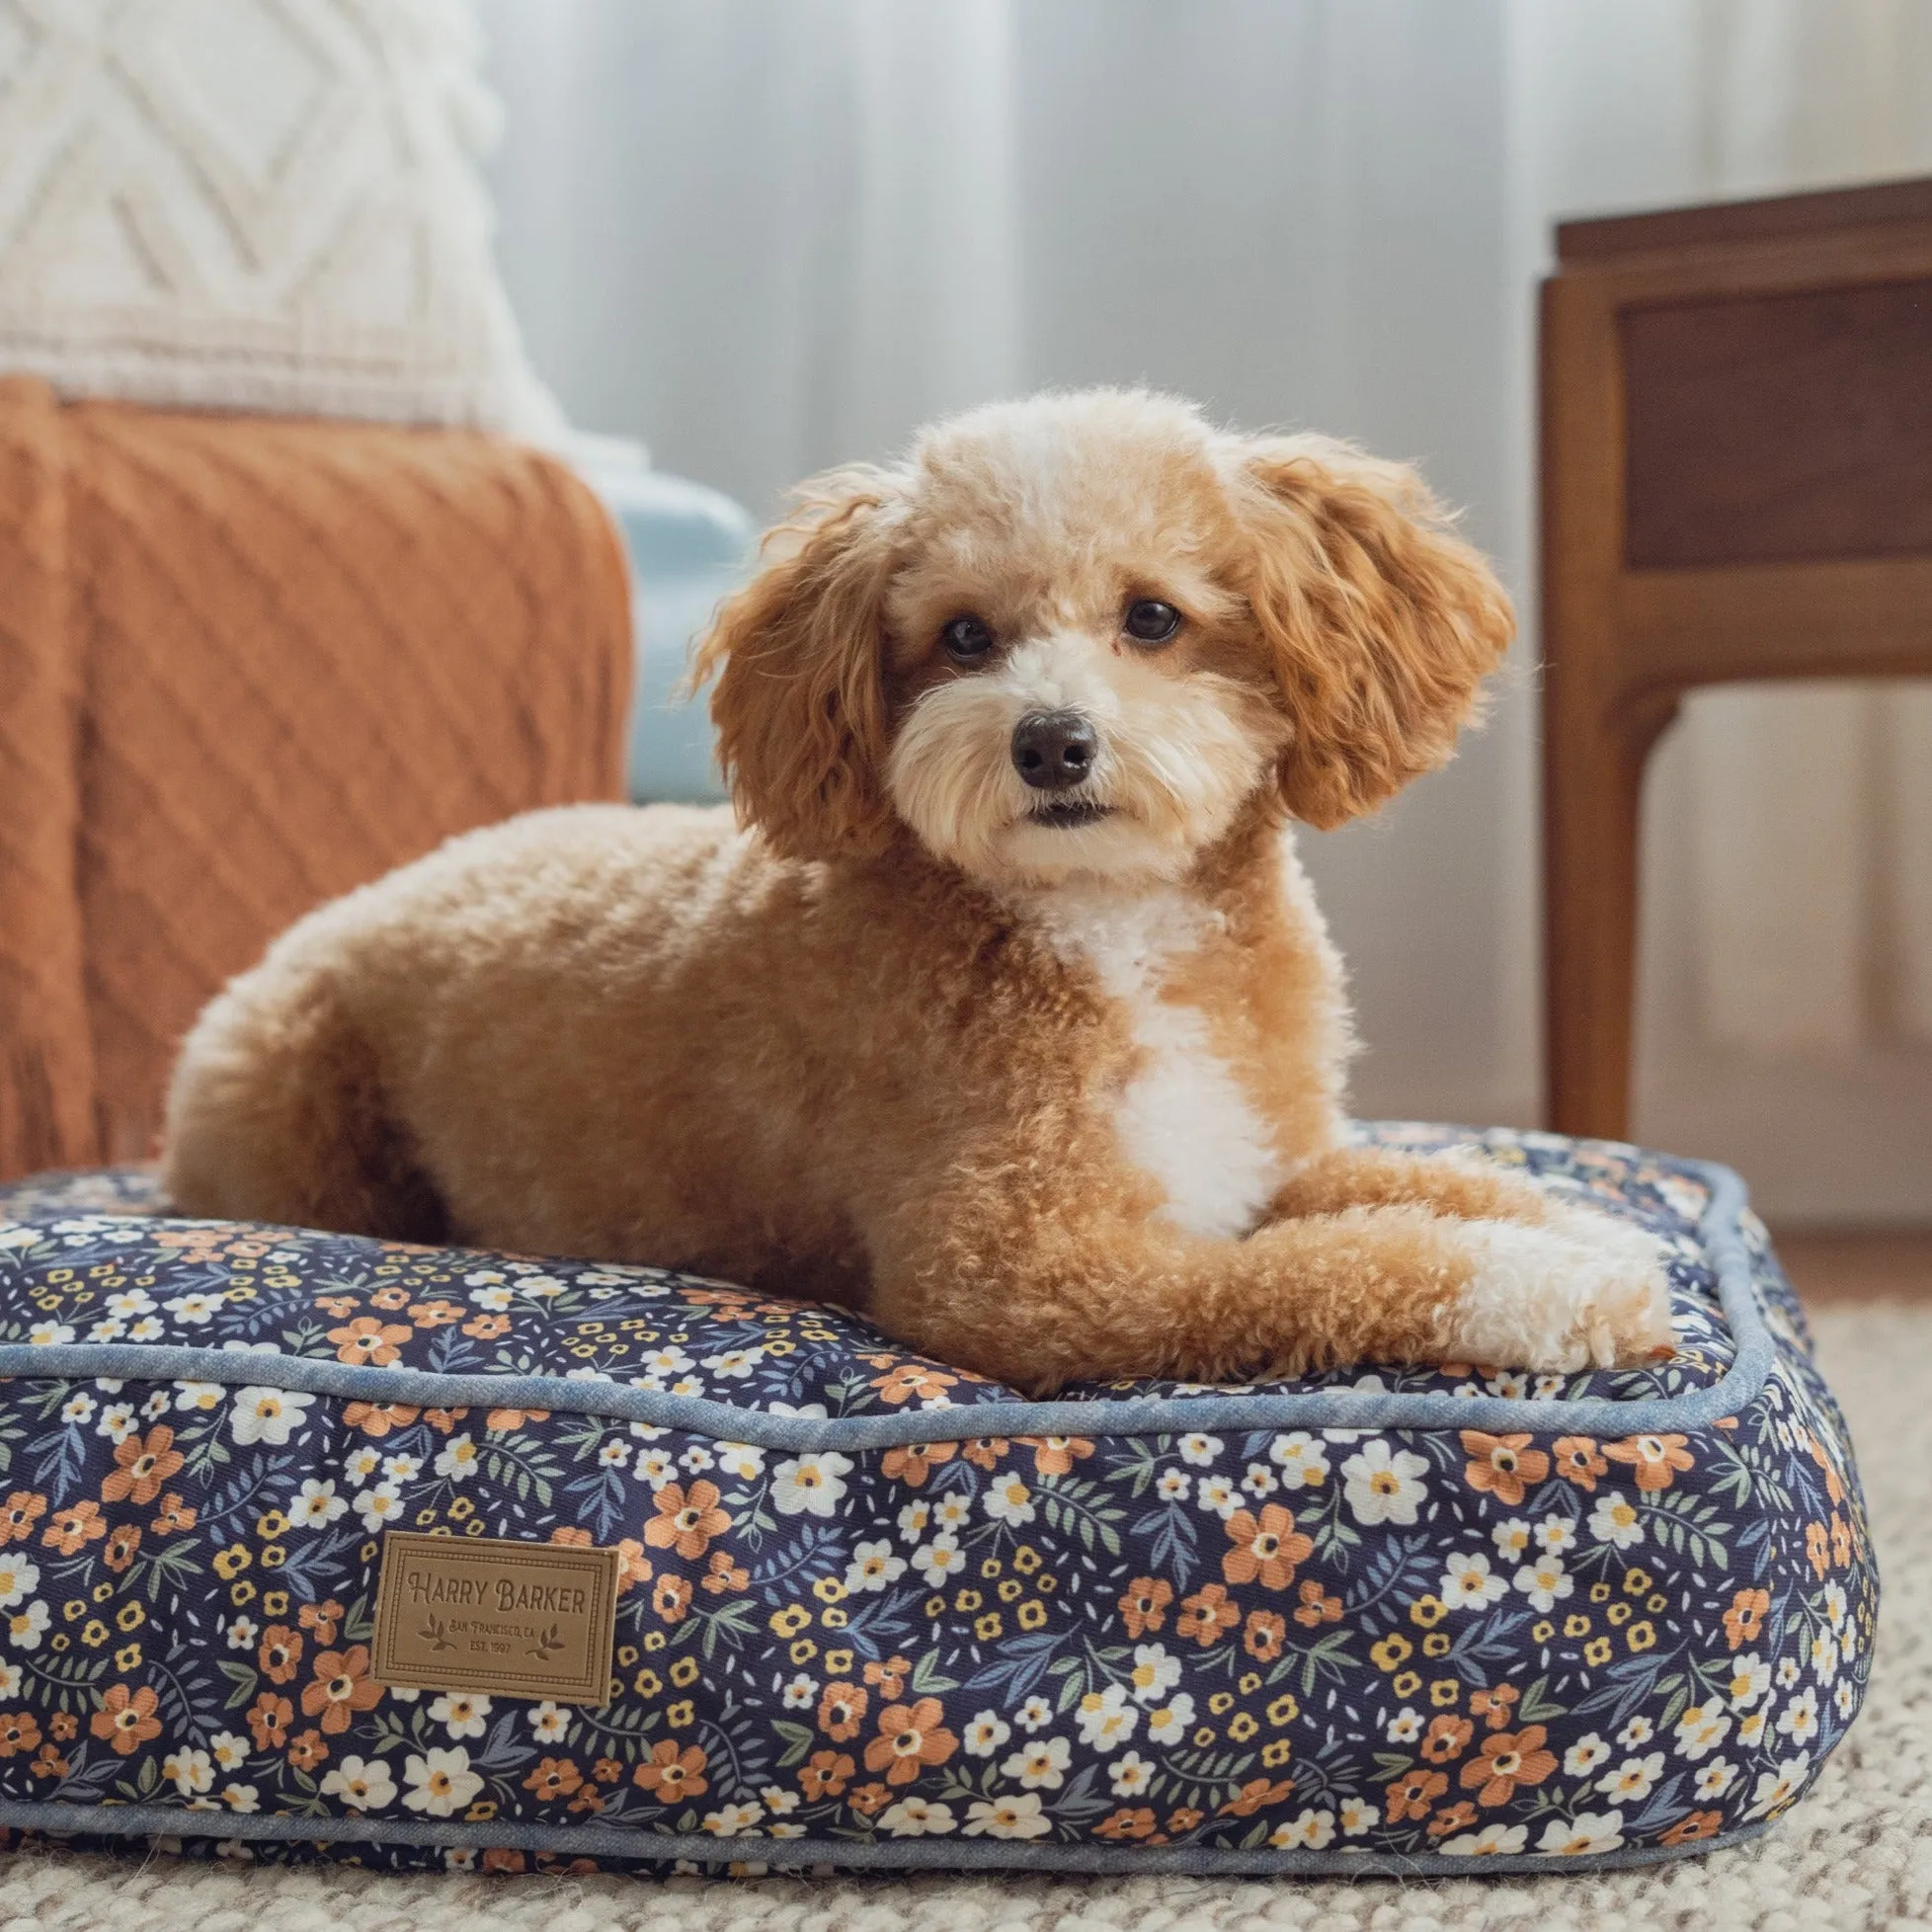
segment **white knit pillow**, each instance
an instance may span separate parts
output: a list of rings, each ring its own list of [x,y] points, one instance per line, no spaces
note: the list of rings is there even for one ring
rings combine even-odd
[[[62,391],[156,403],[477,426],[552,442],[563,430],[557,406],[528,369],[490,250],[492,211],[475,163],[495,133],[496,105],[479,79],[480,40],[465,0],[14,0],[0,7],[0,369],[39,373]]]

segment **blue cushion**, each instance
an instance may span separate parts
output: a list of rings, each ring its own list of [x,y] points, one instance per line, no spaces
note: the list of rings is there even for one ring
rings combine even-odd
[[[662,1870],[671,1862],[1339,1874],[1566,1869],[1660,1859],[1753,1837],[1803,1794],[1854,1719],[1870,1672],[1878,1590],[1848,1435],[1813,1362],[1801,1312],[1732,1174],[1626,1148],[1497,1131],[1488,1154],[1651,1229],[1668,1243],[1679,1349],[1667,1363],[1553,1377],[1476,1365],[1327,1372],[1264,1388],[1085,1387],[1047,1404],[913,1355],[851,1316],[648,1268],[547,1261],[264,1227],[155,1219],[149,1181],[123,1169],[0,1189],[0,1825],[122,1849],[246,1841],[257,1855],[425,1868]],[[610,1701],[601,1709],[377,1689],[368,1676],[371,1600],[390,1528],[622,1550]],[[1447,1146],[1446,1130],[1380,1126],[1384,1145]]]
[[[579,471],[601,497],[622,534],[632,565],[637,641],[636,679],[630,725],[629,785],[636,801],[710,802],[725,796],[712,756],[712,735],[703,704],[679,698],[676,688],[686,667],[688,643],[705,627],[719,601],[742,583],[753,550],[756,531],[749,514],[729,498],[705,486],[650,469],[583,465]]]

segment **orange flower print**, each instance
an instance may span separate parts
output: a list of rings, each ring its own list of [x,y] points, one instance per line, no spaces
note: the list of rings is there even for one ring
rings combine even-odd
[[[1476,1789],[1477,1803],[1488,1808],[1508,1803],[1519,1786],[1538,1784],[1557,1768],[1556,1755],[1544,1748],[1547,1732],[1544,1727],[1532,1725],[1515,1733],[1504,1731],[1490,1733],[1483,1738],[1479,1756],[1464,1764],[1459,1779],[1463,1789]]]
[[[917,1397],[925,1401],[940,1396],[957,1383],[958,1377],[945,1371],[917,1364],[899,1364],[887,1374],[874,1380],[873,1385],[884,1403],[896,1406],[904,1404]]]
[[[721,1535],[731,1527],[732,1517],[719,1506],[720,1491],[714,1484],[701,1480],[691,1483],[688,1493],[681,1484],[668,1483],[654,1494],[655,1517],[645,1525],[644,1541],[653,1548],[674,1548],[680,1557],[689,1561],[703,1555],[713,1537]]]
[[[330,1598],[318,1605],[302,1605],[297,1614],[297,1621],[303,1629],[311,1633],[318,1645],[329,1646],[334,1643],[340,1622],[344,1615],[344,1606],[336,1599]],[[299,1647],[295,1654],[299,1657]]]
[[[509,1432],[523,1427],[527,1421],[547,1420],[550,1414],[549,1410],[534,1409],[500,1408],[489,1411],[485,1424],[486,1432]]]
[[[862,1672],[864,1683],[874,1688],[882,1701],[891,1702],[899,1699],[913,1668],[911,1660],[902,1655],[895,1654],[885,1660],[868,1662]]]
[[[1497,1436],[1475,1430],[1461,1431],[1461,1443],[1469,1459],[1464,1478],[1474,1489],[1494,1494],[1498,1501],[1512,1506],[1522,1503],[1527,1486],[1542,1482],[1550,1471],[1550,1458],[1545,1452],[1528,1447],[1533,1437],[1527,1433]]]
[[[398,1286],[388,1286],[370,1295],[371,1306],[386,1312],[392,1312],[406,1308],[410,1300],[408,1291]]]
[[[1556,1473],[1567,1481],[1586,1491],[1593,1491],[1598,1479],[1608,1473],[1608,1463],[1599,1451],[1596,1439],[1585,1436],[1566,1436],[1556,1440],[1553,1446]]]
[[[1408,1817],[1421,1818],[1427,1815],[1436,1801],[1448,1788],[1447,1778],[1441,1772],[1411,1770],[1386,1788],[1387,1813],[1390,1822],[1398,1822]]]
[[[87,1542],[106,1536],[107,1526],[97,1503],[90,1499],[54,1513],[42,1535],[42,1543],[64,1555],[72,1556]]]
[[[1755,1644],[1761,1632],[1762,1620],[1770,1605],[1770,1594],[1764,1587],[1737,1589],[1722,1619],[1729,1649],[1734,1651],[1746,1644]]]
[[[427,1424],[444,1436],[450,1435],[457,1423],[466,1417],[469,1411],[464,1406],[451,1409],[432,1408],[424,1410],[423,1419]]]
[[[668,1573],[658,1577],[653,1587],[652,1608],[663,1623],[674,1625],[682,1621],[687,1613],[692,1599],[692,1585],[682,1575]]]
[[[852,1794],[847,1802],[852,1811],[863,1816],[870,1816],[883,1810],[892,1800],[892,1794],[887,1786],[875,1781],[858,1788]]]
[[[543,1801],[553,1801],[577,1791],[583,1783],[582,1775],[571,1759],[544,1757],[523,1781],[523,1788]]]
[[[9,1495],[0,1507],[0,1549],[16,1541],[27,1542],[37,1521],[46,1510],[46,1499],[41,1495],[28,1490],[16,1490]]]
[[[101,1706],[90,1719],[90,1731],[95,1737],[108,1742],[119,1756],[128,1756],[142,1743],[160,1734],[162,1727],[155,1714],[159,1697],[152,1688],[144,1686],[131,1692],[125,1684],[115,1684],[105,1692]]]
[[[903,1482],[914,1489],[923,1486],[932,1467],[951,1459],[958,1447],[954,1442],[912,1444],[890,1450],[882,1459],[881,1472],[889,1479]]]
[[[293,1708],[288,1698],[263,1691],[245,1716],[257,1750],[279,1748],[286,1741],[287,1730],[293,1719]]]
[[[385,1324],[372,1317],[362,1316],[328,1331],[328,1339],[336,1344],[338,1359],[345,1364],[355,1366],[384,1366],[399,1359],[399,1344],[411,1339],[412,1330],[407,1325]]]
[[[984,1470],[992,1471],[1011,1446],[1007,1438],[1001,1437],[969,1439],[960,1446],[967,1461]]]
[[[1695,1460],[1684,1446],[1688,1438],[1681,1434],[1634,1436],[1603,1446],[1603,1453],[1609,1460],[1633,1466],[1637,1488],[1645,1491],[1655,1491],[1671,1487],[1675,1473],[1692,1469]]]
[[[1342,1613],[1343,1603],[1340,1597],[1328,1594],[1321,1582],[1312,1579],[1301,1582],[1298,1592],[1300,1606],[1292,1613],[1296,1623],[1310,1629],[1338,1621]]]
[[[304,1639],[283,1625],[277,1624],[267,1628],[259,1648],[258,1660],[262,1670],[272,1682],[281,1684],[290,1682],[296,1674],[304,1646]]]
[[[410,1426],[417,1421],[421,1412],[418,1406],[393,1403],[351,1402],[344,1409],[344,1419],[348,1426],[357,1428],[370,1437],[379,1439],[394,1429]]]
[[[311,1770],[330,1756],[329,1748],[315,1729],[309,1727],[288,1742],[287,1753],[289,1763],[298,1770]]]
[[[1473,1693],[1470,1702],[1471,1716],[1484,1721],[1487,1730],[1495,1731],[1503,1729],[1509,1721],[1512,1708],[1520,1695],[1514,1687],[1506,1684]]]
[[[633,1775],[635,1783],[641,1788],[656,1795],[660,1803],[670,1805],[685,1798],[700,1796],[709,1788],[705,1774],[707,1755],[698,1745],[681,1746],[677,1739],[664,1739],[654,1744],[650,1758],[638,1765]]]
[[[1262,1662],[1272,1661],[1281,1655],[1285,1645],[1286,1625],[1284,1618],[1275,1613],[1258,1609],[1248,1613],[1244,1634],[1244,1648],[1249,1655]]]
[[[1246,1783],[1239,1794],[1219,1807],[1219,1815],[1247,1816],[1265,1807],[1281,1803],[1295,1791],[1295,1781],[1291,1778],[1272,1782],[1263,1776]]]
[[[1296,1567],[1314,1551],[1311,1538],[1295,1530],[1293,1512],[1278,1504],[1266,1504],[1257,1516],[1247,1510],[1238,1510],[1223,1526],[1234,1547],[1222,1555],[1222,1570],[1227,1582],[1238,1585],[1257,1580],[1268,1590],[1285,1590],[1294,1577]]]
[[[1834,1511],[1830,1523],[1830,1537],[1832,1560],[1835,1567],[1844,1568],[1850,1563],[1852,1551],[1852,1539],[1848,1523]]]
[[[510,1317],[499,1313],[487,1313],[476,1316],[463,1325],[462,1331],[466,1336],[484,1340],[498,1339],[512,1331],[512,1323]]]
[[[1441,1764],[1457,1758],[1471,1741],[1475,1728],[1469,1721],[1449,1714],[1441,1714],[1432,1719],[1425,1735],[1418,1746],[1418,1754],[1427,1762]]]
[[[1825,1527],[1821,1522],[1813,1521],[1807,1525],[1806,1537],[1807,1559],[1816,1577],[1822,1581],[1830,1567],[1829,1546]]]
[[[846,1741],[857,1734],[870,1700],[869,1691],[847,1681],[835,1681],[827,1684],[820,1700],[817,1716],[820,1730],[835,1742]]]
[[[749,1570],[736,1562],[727,1551],[713,1551],[708,1559],[708,1572],[701,1580],[701,1585],[707,1592],[716,1593],[746,1590],[750,1585]]]
[[[160,1510],[149,1526],[156,1534],[163,1536],[187,1531],[195,1526],[198,1520],[198,1511],[175,1492],[169,1492],[162,1497]]]
[[[0,1759],[9,1759],[20,1753],[33,1751],[40,1744],[41,1735],[38,1721],[32,1714],[23,1712],[0,1713]]]
[[[31,1774],[39,1779],[63,1778],[70,1774],[71,1767],[69,1760],[60,1753],[53,1741],[45,1741],[30,1767]]]
[[[461,1322],[466,1311],[460,1305],[440,1298],[410,1306],[409,1313],[412,1323],[418,1328],[432,1329]]]
[[[865,1746],[864,1763],[869,1772],[884,1772],[888,1786],[910,1783],[920,1775],[922,1768],[946,1762],[958,1748],[958,1737],[943,1726],[943,1708],[938,1699],[927,1697],[910,1706],[899,1704],[889,1705],[878,1714],[878,1734]]]
[[[102,1481],[101,1493],[104,1501],[117,1502],[130,1497],[137,1503],[147,1504],[160,1494],[166,1479],[181,1469],[186,1458],[172,1447],[174,1431],[166,1424],[158,1424],[149,1431],[144,1441],[132,1433],[115,1448],[116,1468]]]
[[[314,1658],[314,1676],[302,1691],[301,1707],[305,1716],[320,1717],[321,1731],[334,1736],[348,1729],[353,1714],[371,1709],[380,1699],[381,1687],[368,1678],[369,1654],[366,1646],[355,1646],[346,1650],[324,1650]]]
[[[827,1750],[818,1750],[798,1773],[803,1797],[809,1802],[841,1796],[855,1770],[854,1761],[847,1755]]]
[[[1659,1843],[1670,1846],[1676,1846],[1714,1836],[1720,1830],[1723,1820],[1723,1812],[1714,1811],[1693,1811],[1667,1828],[1660,1836]]]
[[[1228,1598],[1228,1592],[1222,1584],[1211,1583],[1183,1600],[1176,1626],[1177,1636],[1193,1639],[1204,1649],[1217,1642],[1222,1633],[1233,1629],[1241,1622],[1241,1611]]]
[[[1845,1491],[1841,1476],[1825,1447],[1815,1432],[1810,1434],[1807,1443],[1808,1452],[1824,1477],[1828,1499],[1833,1506],[1843,1503]]]
[[[323,1295],[315,1297],[315,1306],[331,1317],[339,1320],[351,1314],[361,1304],[358,1297],[347,1295]]]
[[[1044,1476],[1070,1474],[1076,1461],[1090,1457],[1094,1451],[1094,1443],[1086,1437],[1047,1436],[1036,1438],[1013,1438],[1017,1444],[1032,1449],[1036,1474]]]
[[[107,1568],[117,1572],[126,1570],[138,1549],[142,1533],[138,1526],[130,1524],[119,1524],[109,1537],[103,1555]]]
[[[1438,1839],[1467,1829],[1477,1821],[1478,1814],[1475,1807],[1467,1801],[1458,1801],[1430,1818],[1426,1827],[1429,1837]]]
[[[1165,1623],[1167,1609],[1173,1596],[1172,1586],[1165,1580],[1143,1576],[1133,1580],[1118,1601],[1129,1636],[1137,1640],[1148,1632],[1161,1630]]]

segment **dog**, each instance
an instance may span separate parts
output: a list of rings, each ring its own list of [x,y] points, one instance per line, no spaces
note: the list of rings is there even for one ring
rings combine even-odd
[[[1296,855],[1294,826],[1336,827],[1446,760],[1513,631],[1507,597],[1414,473],[1324,437],[1225,434],[1177,399],[1103,389],[988,406],[927,430],[898,465],[843,467],[806,484],[748,587],[723,605],[697,656],[736,808],[554,808],[471,834],[303,919],[210,1003],[184,1044],[165,1115],[163,1183],[183,1213],[657,1264],[847,1307],[910,1346],[1036,1396],[1078,1381],[1251,1382],[1369,1358],[1570,1369],[1643,1359],[1671,1341],[1661,1250],[1648,1236],[1476,1158],[1425,1158],[1350,1144],[1342,1099],[1352,1037],[1342,970]]]

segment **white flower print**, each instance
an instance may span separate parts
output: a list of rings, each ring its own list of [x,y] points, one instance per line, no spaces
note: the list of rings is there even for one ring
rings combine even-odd
[[[1654,1751],[1641,1758],[1629,1757],[1615,1770],[1598,1779],[1595,1788],[1606,1795],[1627,1803],[1639,1803],[1650,1795],[1662,1775],[1665,1763],[1664,1752]]]
[[[398,1491],[392,1484],[384,1483],[355,1495],[354,1505],[362,1517],[366,1532],[372,1535],[401,1518],[404,1506]]]
[[[722,1837],[751,1835],[763,1814],[761,1806],[755,1803],[726,1804],[717,1811],[706,1814],[702,1820],[702,1829]]]
[[[1553,1819],[1546,1825],[1536,1847],[1540,1852],[1570,1856],[1594,1856],[1618,1849],[1623,1843],[1622,1829],[1623,1815],[1619,1809],[1599,1814],[1580,1813],[1572,1820]]]
[[[756,1345],[728,1350],[703,1358],[702,1366],[723,1379],[747,1379],[765,1355],[765,1348]]]
[[[237,1445],[262,1444],[284,1446],[317,1398],[305,1392],[266,1387],[253,1387],[236,1390],[230,1406],[230,1431]]]
[[[1563,1762],[1566,1773],[1573,1777],[1585,1776],[1607,1760],[1611,1754],[1611,1747],[1596,1733],[1588,1733],[1567,1748]]]
[[[345,1478],[353,1486],[360,1486],[374,1477],[381,1467],[380,1451],[365,1445],[353,1449],[344,1461]]]
[[[1346,1798],[1341,1803],[1339,1820],[1342,1832],[1347,1836],[1360,1836],[1372,1829],[1380,1820],[1380,1809],[1357,1798]]]
[[[222,1789],[220,1797],[231,1812],[242,1814],[254,1813],[259,1811],[259,1787],[231,1783]]]
[[[1506,1562],[1518,1560],[1528,1551],[1532,1533],[1529,1523],[1519,1518],[1510,1518],[1495,1526],[1489,1534],[1500,1559]]]
[[[525,1715],[536,1742],[545,1745],[567,1743],[573,1729],[573,1714],[550,1700],[543,1700],[528,1710]]]
[[[488,1695],[446,1693],[440,1696],[430,1705],[428,1715],[432,1722],[443,1724],[452,1739],[479,1738],[484,1734],[493,1703]]]
[[[763,1449],[743,1443],[726,1442],[716,1445],[720,1464],[726,1473],[742,1482],[754,1482],[764,1474],[765,1456]]]
[[[930,1543],[920,1547],[913,1554],[911,1561],[929,1588],[936,1588],[951,1577],[964,1571],[968,1560],[960,1548],[957,1539],[949,1532],[942,1532]]]
[[[1508,1825],[1492,1822],[1475,1833],[1466,1833],[1448,1839],[1441,1848],[1444,1855],[1476,1857],[1499,1854],[1513,1855],[1521,1852],[1526,1844],[1528,1827],[1520,1824]]]
[[[1131,1749],[1111,1761],[1107,1772],[1115,1796],[1123,1799],[1137,1796],[1149,1789],[1157,1767]]]
[[[70,1425],[83,1425],[91,1419],[97,1409],[95,1398],[83,1392],[72,1395],[62,1406],[60,1411],[60,1420]]]
[[[398,1791],[387,1763],[381,1759],[365,1760],[358,1756],[348,1756],[321,1779],[322,1794],[340,1799],[347,1810],[359,1811],[380,1810],[394,1802]],[[454,1806],[440,1807],[425,1801],[419,1804],[411,1798],[412,1808],[429,1810],[434,1815],[447,1815]],[[432,1757],[458,1757],[467,1762],[466,1753],[431,1752]],[[411,1759],[412,1764],[423,1764],[423,1759]],[[475,1780],[475,1788],[480,1788],[481,1778]]]
[[[853,1545],[852,1559],[846,1569],[844,1580],[847,1593],[882,1590],[903,1575],[908,1563],[894,1551],[890,1542],[880,1539]]]
[[[19,1603],[39,1585],[40,1572],[39,1567],[21,1552],[0,1552],[0,1607],[10,1607]]]
[[[1057,1789],[1063,1784],[1065,1773],[1071,1761],[1071,1745],[1065,1737],[1032,1738],[1000,1766],[1003,1777],[1015,1780],[1028,1789]]]
[[[346,1514],[350,1506],[348,1498],[338,1494],[334,1480],[319,1480],[305,1479],[298,1493],[287,1503],[286,1514],[292,1526],[310,1529],[324,1528]]]
[[[1177,1743],[1183,1739],[1194,1721],[1196,1707],[1191,1693],[1177,1693],[1166,1706],[1148,1713],[1148,1733],[1150,1740],[1164,1744]]]
[[[1598,1542],[1606,1542],[1620,1550],[1625,1550],[1644,1540],[1645,1532],[1637,1507],[1627,1496],[1617,1491],[1606,1490],[1598,1496],[1587,1524],[1590,1533]]]
[[[1106,1754],[1125,1743],[1137,1727],[1141,1712],[1127,1701],[1126,1689],[1118,1684],[1110,1684],[1100,1691],[1086,1693],[1074,1713],[1083,1744]]]
[[[1217,1515],[1225,1521],[1230,1519],[1242,1505],[1242,1499],[1231,1479],[1222,1474],[1198,1479],[1195,1499],[1197,1508]]]
[[[7,1620],[7,1635],[10,1643],[21,1650],[33,1650],[38,1648],[50,1623],[50,1613],[44,1601],[37,1600],[14,1612]]]
[[[1429,1466],[1424,1458],[1406,1450],[1395,1451],[1385,1439],[1375,1438],[1341,1464],[1345,1501],[1358,1523],[1368,1526],[1390,1523],[1412,1527],[1428,1491],[1422,1480]]]
[[[1545,1554],[1535,1563],[1518,1569],[1513,1579],[1514,1587],[1524,1593],[1535,1610],[1546,1615],[1555,1608],[1557,1602],[1571,1595],[1574,1589],[1574,1580],[1567,1571],[1560,1557]]]
[[[223,1772],[232,1772],[241,1768],[250,1752],[247,1739],[225,1731],[214,1733],[209,1740],[208,1749],[213,1766]]]
[[[910,1797],[901,1800],[881,1813],[880,1823],[891,1836],[898,1837],[940,1835],[952,1832],[956,1827],[956,1818],[948,1806],[918,1797]]]
[[[982,1506],[989,1519],[1013,1526],[1032,1521],[1036,1514],[1031,1492],[1023,1479],[1016,1471],[1004,1471],[990,1482],[982,1497]]]
[[[997,1712],[990,1709],[979,1713],[968,1724],[962,1737],[962,1747],[969,1756],[989,1757],[1011,1737],[1011,1729]]]
[[[179,1325],[199,1326],[210,1320],[225,1304],[227,1296],[219,1292],[203,1291],[190,1294],[162,1304]]]
[[[1538,1545],[1546,1555],[1560,1556],[1575,1548],[1578,1542],[1576,1525],[1572,1519],[1552,1514],[1544,1517],[1537,1526],[1535,1533]]]
[[[1809,1753],[1802,1751],[1778,1763],[1775,1769],[1760,1774],[1746,1815],[1748,1821],[1781,1811],[1790,1804],[1804,1784],[1810,1768]]]
[[[1051,1830],[1051,1820],[1042,1813],[1040,1796],[1035,1791],[990,1801],[975,1801],[970,1805],[964,1835],[986,1834],[1001,1839],[1030,1839],[1043,1836]]]
[[[1177,1452],[1185,1463],[1197,1467],[1211,1466],[1222,1453],[1224,1445],[1220,1438],[1197,1432],[1181,1436],[1176,1445]]]
[[[1732,1728],[1732,1721],[1719,1702],[1688,1706],[1674,1729],[1674,1747],[1679,1755],[1694,1762],[1704,1757],[1722,1743]]]
[[[1509,1585],[1502,1576],[1491,1574],[1489,1556],[1479,1552],[1453,1556],[1448,1560],[1439,1588],[1442,1599],[1450,1609],[1481,1610],[1498,1602],[1507,1595]]]
[[[1326,1446],[1319,1440],[1304,1430],[1275,1436],[1270,1446],[1269,1457],[1279,1468],[1282,1487],[1289,1489],[1317,1487],[1326,1482],[1330,1472]]]
[[[201,1749],[182,1749],[166,1757],[162,1766],[162,1777],[173,1782],[183,1797],[191,1797],[210,1791],[213,1781],[213,1768],[208,1752]]]
[[[1736,1782],[1737,1768],[1725,1758],[1716,1758],[1701,1767],[1695,1776],[1695,1788],[1700,1799],[1708,1801],[1724,1797]]]
[[[1314,1850],[1325,1850],[1334,1837],[1334,1813],[1327,1810],[1304,1809],[1296,1817],[1281,1824],[1270,1834],[1268,1843],[1276,1849],[1296,1848]]]
[[[1037,1731],[1054,1719],[1053,1706],[1043,1697],[1036,1694],[1028,1697],[1014,1715],[1013,1723],[1021,1730],[1030,1733]]]
[[[778,1463],[772,1475],[770,1496],[773,1507],[783,1514],[807,1514],[830,1519],[846,1490],[846,1478],[853,1466],[849,1458],[834,1452],[819,1452]]]
[[[188,1381],[177,1381],[174,1386],[177,1391],[174,1406],[178,1411],[197,1412],[211,1412],[220,1403],[227,1391],[223,1385],[209,1382]]]
[[[430,1748],[422,1755],[409,1754],[404,1768],[405,1783],[410,1787],[402,1800],[406,1808],[438,1817],[446,1817],[468,1805],[483,1787],[483,1777],[470,1769],[467,1749],[458,1746],[451,1748]]]
[[[1808,1685],[1787,1703],[1777,1719],[1777,1731],[1797,1745],[1807,1745],[1816,1737],[1819,1730],[1818,1698],[1816,1689]]]
[[[480,1454],[478,1446],[469,1434],[452,1434],[438,1455],[433,1466],[434,1473],[452,1482],[466,1482],[479,1468]],[[620,1442],[608,1446],[624,1451],[626,1446]]]
[[[1157,1643],[1136,1646],[1134,1665],[1129,1680],[1134,1698],[1145,1705],[1165,1701],[1167,1693],[1181,1681],[1182,1667],[1180,1660],[1168,1653],[1164,1646]]]
[[[1162,1500],[1172,1503],[1184,1503],[1190,1495],[1193,1485],[1193,1478],[1183,1471],[1172,1467],[1163,1471],[1155,1485],[1155,1492]]]

